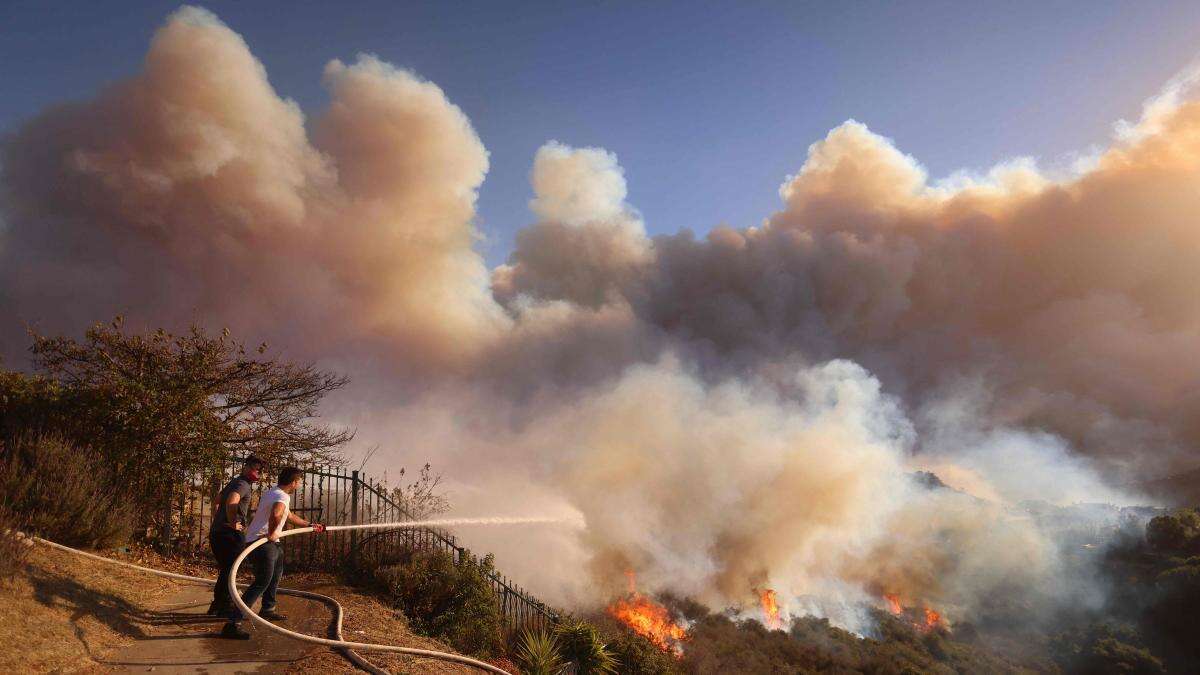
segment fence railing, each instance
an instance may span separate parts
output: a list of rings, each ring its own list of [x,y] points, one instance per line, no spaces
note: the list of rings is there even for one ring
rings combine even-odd
[[[364,556],[374,559],[386,559],[407,550],[440,550],[452,555],[456,563],[468,556],[477,564],[479,560],[458,543],[453,534],[434,528],[420,527],[377,531],[338,531],[316,536],[286,538],[282,540],[288,568],[317,571],[337,571]],[[304,468],[305,478],[301,487],[292,497],[292,510],[307,520],[333,525],[359,524],[378,522],[411,522],[415,520],[404,507],[389,496],[385,485],[374,479],[339,467],[315,466]],[[176,549],[197,550],[207,546],[207,535],[212,522],[213,506],[221,489],[240,469],[240,461],[235,460],[213,470],[194,474],[166,509],[165,525],[160,533],[161,542]],[[514,628],[548,628],[560,620],[557,613],[499,572],[492,570],[487,575],[507,625]],[[253,503],[257,501],[266,486],[264,481],[254,486]]]

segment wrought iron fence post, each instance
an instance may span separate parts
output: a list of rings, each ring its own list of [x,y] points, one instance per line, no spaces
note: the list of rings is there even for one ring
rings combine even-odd
[[[164,508],[162,514],[163,520],[160,530],[160,544],[164,550],[170,548],[172,536],[172,505],[173,495],[168,494],[165,500]]]
[[[359,524],[359,471],[352,471],[351,490],[351,524]],[[350,557],[353,567],[357,568],[358,551],[357,547],[358,541],[358,530],[350,530]]]

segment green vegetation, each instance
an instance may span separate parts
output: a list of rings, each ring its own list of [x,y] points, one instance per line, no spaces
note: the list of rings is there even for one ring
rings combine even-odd
[[[618,670],[622,675],[668,675],[680,672],[679,666],[674,657],[664,652],[648,640],[626,629],[613,631],[605,635],[608,648],[619,665]]]
[[[579,620],[565,620],[556,627],[555,634],[561,646],[562,652],[566,659],[575,663],[579,675],[605,675],[618,672],[618,662],[594,626]]]
[[[1157,553],[1176,556],[1184,554],[1200,553],[1200,515],[1194,509],[1182,509],[1171,514],[1158,516],[1150,520],[1146,528],[1146,543],[1149,549]]]
[[[565,663],[560,652],[558,643],[553,633],[545,631],[525,630],[520,634],[516,647],[512,650],[514,660],[521,669],[522,675],[558,675]]]
[[[1050,647],[1054,661],[1067,672],[1088,673],[1123,673],[1146,675],[1166,672],[1161,660],[1151,654],[1147,648],[1132,644],[1140,641],[1136,633],[1129,628],[1105,623],[1101,623],[1059,634],[1051,640]]]
[[[1190,618],[1200,602],[1200,521],[1200,516],[1195,509],[1181,509],[1173,513],[1156,517],[1147,525],[1145,543],[1134,541],[1112,552],[1107,561],[1108,572],[1116,591],[1107,612],[1127,628],[1124,632],[1091,640],[1101,655],[1111,654],[1120,663],[1137,662],[1140,669],[1124,672],[1152,672],[1153,662],[1140,653],[1147,650],[1171,672],[1183,672],[1200,662],[1200,625]]]
[[[374,589],[394,606],[405,614],[413,628],[427,635],[444,639],[461,652],[486,657],[503,653],[503,623],[498,602],[488,578],[493,566],[492,555],[479,560],[465,552],[457,562],[451,554],[438,550],[407,550],[401,552],[399,560],[368,569]]]

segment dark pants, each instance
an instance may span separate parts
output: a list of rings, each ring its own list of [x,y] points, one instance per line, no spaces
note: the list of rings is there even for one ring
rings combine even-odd
[[[253,582],[242,595],[243,602],[249,607],[253,607],[254,603],[261,597],[262,601],[261,612],[273,610],[276,605],[276,592],[283,570],[282,547],[280,543],[269,541],[253,551],[248,559],[252,563],[255,577]],[[236,619],[244,618],[238,610],[234,608]]]
[[[214,590],[214,603],[219,611],[227,611],[233,607],[233,603],[229,593],[228,585],[229,575],[233,564],[244,547],[242,533],[224,526],[213,527],[209,538],[213,553],[219,568],[219,572]]]

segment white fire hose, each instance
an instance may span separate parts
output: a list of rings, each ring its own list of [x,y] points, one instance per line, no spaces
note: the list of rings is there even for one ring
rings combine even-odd
[[[461,663],[501,675],[510,675],[508,672],[485,662],[461,655],[435,651],[387,645],[336,640],[306,635],[278,626],[261,617],[242,601],[236,587],[236,578],[240,566],[250,553],[269,540],[265,537],[261,537],[245,547],[233,564],[229,578],[230,595],[241,612],[260,626],[297,640],[345,650],[375,651],[399,653]],[[325,527],[326,531],[369,529],[396,529],[442,525],[483,523],[492,520],[498,522],[545,522],[545,519],[463,519],[420,522],[396,523],[383,523],[331,526]],[[279,537],[284,537],[314,532],[312,527],[285,530]]]
[[[215,586],[216,580],[169,572],[146,567],[90,553],[69,547],[35,536],[30,536],[28,539],[62,551],[104,562],[129,568],[163,577],[206,584]],[[343,623],[343,608],[334,598],[314,592],[281,588],[277,592],[285,595],[308,598],[323,602],[334,608],[335,627],[334,634],[341,640]],[[375,675],[391,675],[387,671],[375,666],[350,649],[342,649],[342,653],[353,663],[360,668]]]
[[[354,642],[342,640],[343,609],[339,603],[331,597],[307,591],[279,588],[278,592],[282,594],[313,599],[328,603],[335,608],[335,639],[320,638],[295,632],[271,623],[257,614],[241,600],[236,581],[238,569],[247,556],[269,539],[263,537],[248,545],[234,562],[229,578],[230,595],[242,613],[261,626],[296,640],[330,647],[342,651],[355,665],[377,675],[387,675],[387,671],[370,664],[353,650],[398,653],[465,664],[499,675],[511,675],[506,671],[482,661],[458,654],[388,645]],[[369,529],[393,529],[470,524],[511,524],[557,522],[553,519],[539,518],[482,518],[478,519],[452,519],[418,522],[378,523],[354,525],[327,526],[326,531]],[[62,551],[103,562],[117,565],[168,578],[214,585],[216,580],[163,571],[79,550],[32,535],[29,539]],[[310,533],[315,530],[310,527],[283,531],[281,537]]]

